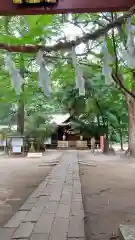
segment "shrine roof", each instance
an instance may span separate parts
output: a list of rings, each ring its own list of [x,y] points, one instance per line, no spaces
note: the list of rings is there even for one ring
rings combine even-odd
[[[67,113],[65,114],[53,114],[52,117],[51,122],[56,124],[57,125],[66,125],[68,124],[64,122],[69,119],[70,115],[71,114]]]

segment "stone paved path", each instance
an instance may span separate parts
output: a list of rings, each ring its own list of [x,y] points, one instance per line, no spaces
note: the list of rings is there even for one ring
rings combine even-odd
[[[48,176],[30,196],[24,204],[20,209],[7,223],[4,227],[0,229],[0,240],[9,240],[13,239],[26,240],[84,240],[84,214],[82,202],[81,187],[79,175],[79,170],[76,151],[65,151],[60,162],[53,170]]]

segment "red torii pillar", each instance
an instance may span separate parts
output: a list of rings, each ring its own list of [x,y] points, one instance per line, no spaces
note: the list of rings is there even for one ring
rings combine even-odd
[[[104,136],[100,136],[100,149],[103,154],[104,151]]]

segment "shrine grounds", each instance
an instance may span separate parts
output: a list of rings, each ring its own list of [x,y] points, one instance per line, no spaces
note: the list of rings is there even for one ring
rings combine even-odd
[[[120,155],[112,156],[105,156],[97,153],[95,156],[90,155],[87,153],[81,152],[77,155],[82,162],[80,165],[80,175],[82,188],[83,200],[85,216],[85,231],[87,240],[99,240],[118,239],[119,225],[122,224],[131,224],[135,225],[135,159],[125,158],[122,153]],[[88,162],[89,165],[84,165],[83,162]]]
[[[32,192],[37,188],[41,181],[45,180],[44,179],[52,169],[52,166],[48,166],[40,165],[42,166],[39,165],[43,163],[43,158],[22,158],[14,157],[16,158],[6,156],[4,155],[0,155],[0,227],[4,227],[3,226],[20,207]],[[52,153],[49,153],[50,157],[54,157],[53,151]]]
[[[86,240],[99,240],[118,239],[118,232],[119,224],[135,224],[135,159],[125,157],[123,152],[118,151],[116,155],[112,156],[104,155],[98,152],[94,155],[85,150],[83,151],[77,151],[77,159],[78,157],[80,175],[84,210],[84,216]],[[15,214],[31,193],[32,193],[51,171],[56,166],[45,166],[43,163],[45,158],[15,158],[2,155],[0,157],[0,227],[3,227],[6,222]],[[58,151],[58,156],[56,151],[48,151],[46,154],[46,159],[58,158],[61,162],[60,158],[64,155],[64,151]]]

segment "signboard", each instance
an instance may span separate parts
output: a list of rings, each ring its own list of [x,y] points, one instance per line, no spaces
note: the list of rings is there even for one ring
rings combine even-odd
[[[13,146],[12,150],[14,154],[15,153],[21,153],[21,146]]]
[[[13,3],[16,4],[20,4],[25,5],[23,6],[30,4],[28,5],[33,5],[38,4],[40,6],[39,4],[46,6],[48,6],[53,5],[57,3],[57,0],[13,0]]]
[[[129,10],[134,4],[135,6],[135,0],[113,0],[115,1],[109,0],[58,0],[8,0],[4,0],[4,4],[3,5],[3,0],[0,0],[0,16],[5,15],[26,15],[45,14],[49,14],[56,13],[54,14],[61,13],[84,13],[91,12],[120,11]]]
[[[23,146],[23,139],[21,138],[13,138],[11,142],[11,145],[14,146]]]
[[[6,146],[6,140],[0,140],[0,147]]]

